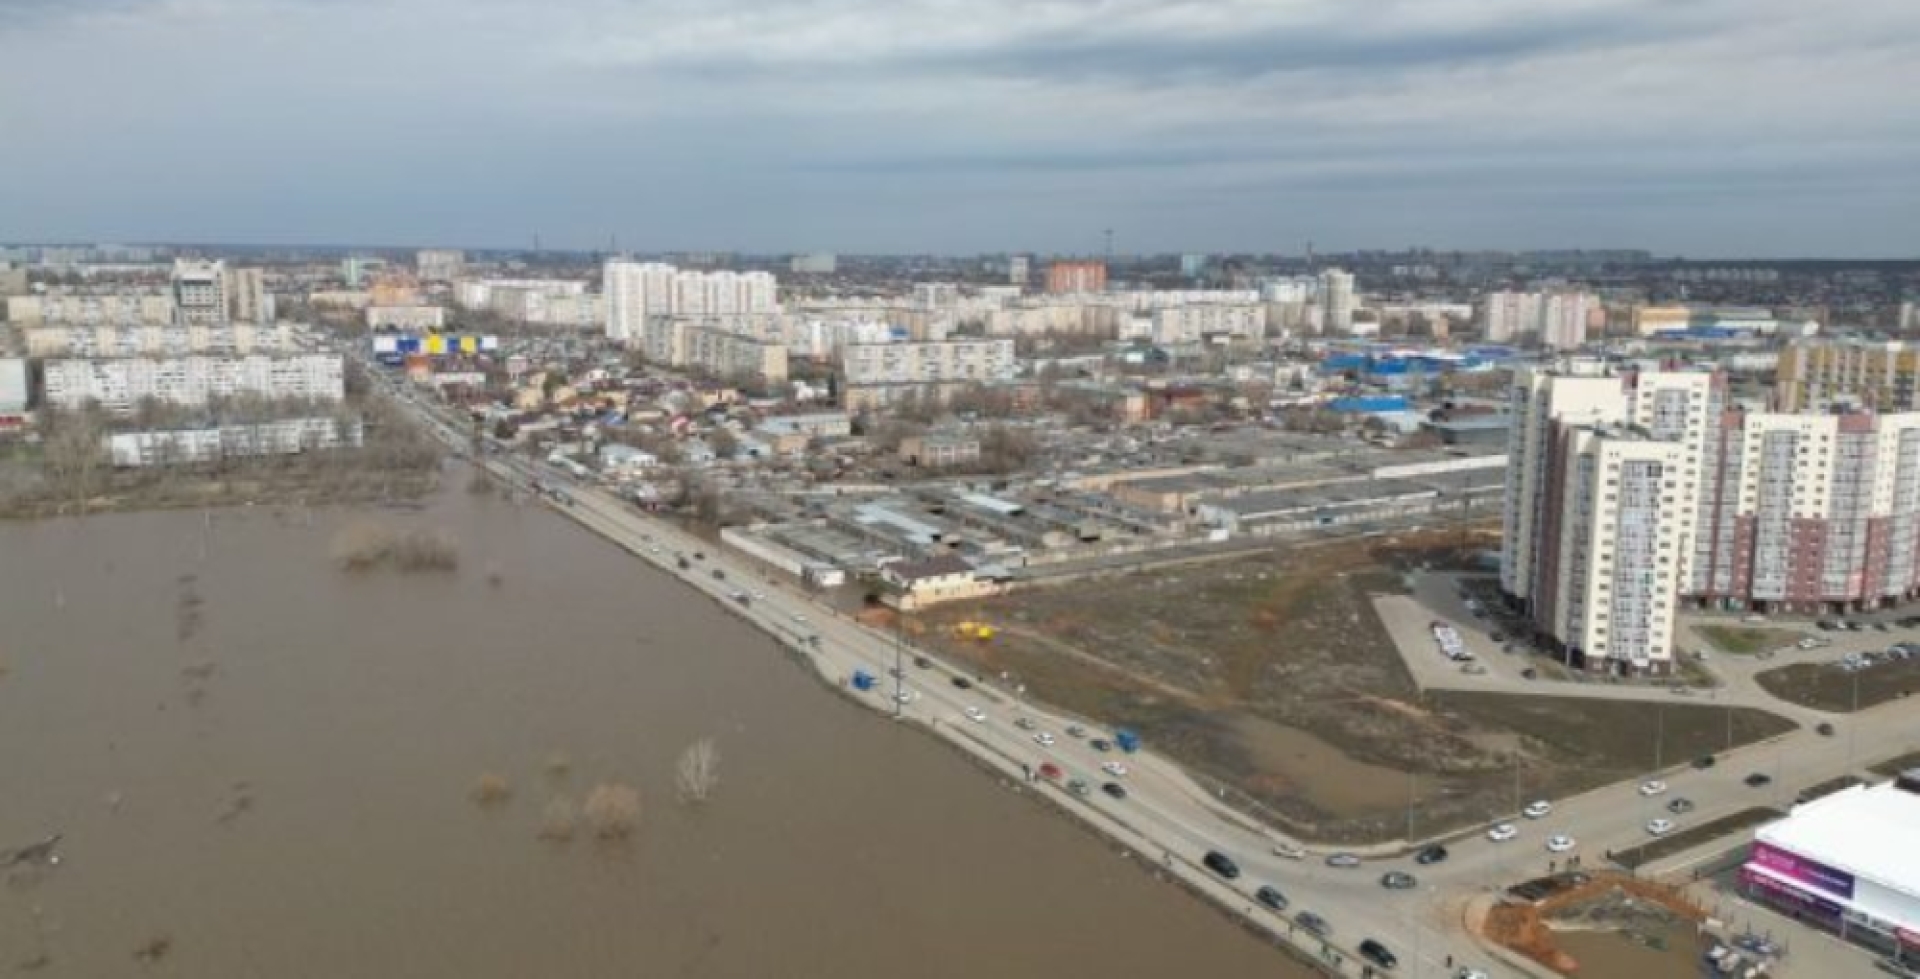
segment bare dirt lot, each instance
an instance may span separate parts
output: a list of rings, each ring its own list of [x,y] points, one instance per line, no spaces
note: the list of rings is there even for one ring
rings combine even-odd
[[[1875,664],[1852,674],[1831,663],[1800,663],[1763,672],[1754,678],[1768,692],[1785,701],[1821,710],[1849,713],[1854,708],[1857,682],[1857,705],[1863,709],[1920,692],[1920,658]]]
[[[1478,694],[1419,695],[1371,605],[1370,595],[1404,591],[1404,575],[1418,567],[1458,567],[1474,556],[1439,541],[1385,539],[1274,551],[1235,561],[1020,592],[981,602],[942,606],[916,615],[911,627],[923,641],[1035,697],[1103,724],[1131,727],[1211,784],[1220,785],[1305,838],[1381,842],[1405,836],[1411,798],[1418,837],[1508,814],[1517,796],[1557,796],[1645,771],[1656,756],[1645,705]],[[1667,705],[1664,710],[1668,760],[1726,748],[1727,715],[1716,707]],[[1732,728],[1736,744],[1788,729],[1788,722],[1760,712],[1735,712]],[[996,630],[992,640],[965,638],[962,622],[987,623]]]

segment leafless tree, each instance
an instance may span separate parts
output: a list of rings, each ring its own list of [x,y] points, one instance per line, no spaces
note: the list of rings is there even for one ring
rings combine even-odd
[[[631,836],[637,827],[641,812],[641,803],[638,791],[632,787],[617,783],[604,783],[595,787],[588,795],[584,807],[585,817],[595,836],[604,840],[620,840]]]
[[[690,804],[706,803],[719,783],[720,752],[712,738],[702,738],[689,746],[680,756],[676,769],[676,783],[681,801]]]

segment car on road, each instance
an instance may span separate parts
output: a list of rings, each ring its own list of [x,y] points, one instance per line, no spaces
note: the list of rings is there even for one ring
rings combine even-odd
[[[1743,781],[1748,787],[1759,788],[1768,785],[1772,782],[1772,777],[1764,773],[1756,772],[1748,775]]]
[[[1449,850],[1443,845],[1436,844],[1425,847],[1415,855],[1415,863],[1422,865],[1431,865],[1441,863],[1449,857]]]
[[[1082,779],[1075,778],[1069,781],[1066,786],[1069,791],[1077,796],[1085,797],[1090,794],[1091,789],[1089,783]]]
[[[1295,923],[1301,928],[1315,935],[1323,938],[1329,936],[1332,931],[1331,925],[1321,916],[1311,911],[1301,911],[1295,917]]]
[[[1117,778],[1126,777],[1129,773],[1129,769],[1124,763],[1117,761],[1109,761],[1101,765],[1101,769],[1106,773]]]
[[[962,676],[954,676],[951,680],[951,684],[958,689],[967,690],[973,686],[972,681]]]
[[[1302,860],[1306,854],[1305,848],[1293,842],[1283,841],[1274,844],[1271,848],[1273,855],[1292,860]]]
[[[1058,766],[1050,762],[1040,765],[1038,771],[1042,777],[1052,780],[1060,779],[1064,773]]]
[[[1085,736],[1086,730],[1081,724],[1069,724],[1065,729],[1065,733],[1074,738],[1081,738]]]
[[[1517,827],[1510,823],[1501,823],[1490,828],[1487,832],[1488,839],[1496,843],[1509,841],[1517,837],[1518,833]]]
[[[1369,938],[1360,943],[1358,950],[1363,958],[1384,969],[1392,969],[1396,967],[1398,960],[1396,955],[1384,944],[1377,940]]]
[[[1337,852],[1328,856],[1325,860],[1326,865],[1337,868],[1348,869],[1360,866],[1362,860],[1356,855],[1349,852]]]
[[[1538,800],[1526,806],[1522,811],[1522,815],[1529,819],[1538,819],[1543,818],[1551,813],[1553,808],[1550,802],[1543,800]]]
[[[1715,767],[1717,760],[1714,755],[1709,754],[1697,757],[1691,764],[1697,770],[1706,770]]]
[[[793,613],[791,617],[794,622],[805,624],[809,622],[808,617],[802,613]]]
[[[980,708],[976,706],[967,706],[964,712],[969,719],[977,723],[982,723],[986,721],[987,717],[986,713]]]
[[[1554,834],[1547,840],[1545,845],[1547,850],[1554,853],[1563,853],[1573,850],[1577,845],[1576,839],[1566,834]]]
[[[1209,851],[1203,858],[1203,864],[1210,870],[1222,878],[1230,880],[1239,878],[1241,872],[1236,862],[1226,855],[1218,851]]]
[[[1490,974],[1486,971],[1481,969],[1469,967],[1461,967],[1454,974],[1453,979],[1490,979]]]
[[[910,689],[903,689],[896,692],[895,696],[895,700],[902,704],[906,704],[914,702],[920,696],[918,692]]]
[[[1020,729],[1030,731],[1036,728],[1035,722],[1030,718],[1022,716],[1015,719],[1015,726]]]
[[[1672,831],[1675,825],[1672,820],[1664,818],[1657,818],[1648,822],[1645,827],[1647,833],[1654,836],[1663,836]]]
[[[1101,787],[1103,792],[1109,796],[1117,800],[1124,800],[1128,794],[1124,786],[1114,782],[1105,782]]]
[[[1647,797],[1657,796],[1666,792],[1668,787],[1664,781],[1656,780],[1650,780],[1640,784],[1638,790],[1640,795]]]
[[[916,656],[913,660],[913,665],[918,668],[923,669],[931,668],[931,662],[927,657],[921,656]]]
[[[1835,733],[1834,725],[1829,722],[1821,722],[1816,727],[1816,731],[1819,735],[1832,737]]]
[[[1264,906],[1276,912],[1284,912],[1289,906],[1289,901],[1278,889],[1270,885],[1264,885],[1255,891],[1255,899]]]
[[[1527,680],[1533,680],[1537,679],[1538,674],[1536,669],[1532,667],[1526,667],[1521,672],[1521,676]]]
[[[1101,752],[1109,752],[1112,748],[1111,742],[1105,739],[1099,738],[1095,738],[1088,742],[1089,746],[1096,751]]]
[[[1042,747],[1052,747],[1055,743],[1055,737],[1050,733],[1043,731],[1037,733],[1033,736],[1033,740]]]
[[[1380,883],[1383,888],[1394,890],[1408,890],[1417,887],[1417,880],[1412,874],[1401,871],[1389,871],[1380,877]]]
[[[1682,815],[1693,811],[1695,805],[1691,800],[1685,797],[1677,797],[1670,801],[1666,807],[1669,812],[1678,815]]]

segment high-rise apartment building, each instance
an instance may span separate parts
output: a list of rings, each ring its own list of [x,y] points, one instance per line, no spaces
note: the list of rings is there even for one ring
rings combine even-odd
[[[1008,280],[1010,284],[1023,287],[1027,285],[1030,277],[1030,260],[1028,256],[1016,255],[1008,258]]]
[[[775,276],[764,272],[707,272],[683,271],[667,264],[609,260],[604,269],[607,336],[611,339],[631,345],[640,344],[649,317],[719,317],[769,314],[779,311]]]
[[[1354,275],[1336,268],[1321,272],[1318,279],[1322,329],[1329,332],[1347,332],[1351,330],[1357,305]]]
[[[171,287],[177,321],[184,324],[214,324],[227,322],[230,317],[227,274],[224,262],[175,259]]]
[[[1597,297],[1587,292],[1565,290],[1545,293],[1500,291],[1488,294],[1482,301],[1482,335],[1490,342],[1502,343],[1536,339],[1549,349],[1564,350],[1576,349],[1585,343],[1592,318],[1601,305]]]
[[[872,344],[858,343],[842,346],[843,404],[851,411],[888,405],[909,394],[938,400],[969,384],[1012,379],[1017,365],[1014,340],[1003,338]]]
[[[1513,391],[1502,588],[1525,607],[1541,630],[1589,669],[1660,673],[1670,669],[1673,618],[1678,602],[1811,613],[1879,607],[1920,597],[1920,412],[1822,411],[1792,413],[1746,412],[1728,407],[1723,376],[1702,372],[1647,372],[1612,375],[1582,364],[1520,372]]]
[[[1098,293],[1105,291],[1108,271],[1105,261],[1055,261],[1048,266],[1047,291],[1054,294]]]
[[[256,268],[235,268],[227,272],[228,287],[229,317],[233,322],[263,324],[270,323],[277,317],[273,297],[266,289],[264,270]]]

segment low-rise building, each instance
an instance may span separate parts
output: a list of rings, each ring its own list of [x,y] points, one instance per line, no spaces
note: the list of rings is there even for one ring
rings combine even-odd
[[[977,463],[981,457],[981,445],[979,440],[971,436],[951,434],[923,434],[903,438],[898,450],[898,458],[910,465],[930,469],[947,469]]]
[[[1002,588],[997,582],[981,577],[972,563],[957,555],[947,554],[921,559],[888,563],[881,568],[880,577],[892,589],[883,599],[898,608],[908,611],[944,602],[979,598],[997,594]]]
[[[362,445],[364,427],[359,420],[344,420],[327,417],[312,417],[200,428],[111,434],[105,440],[111,464],[119,468],[134,468],[212,462],[228,459],[296,454]]]

